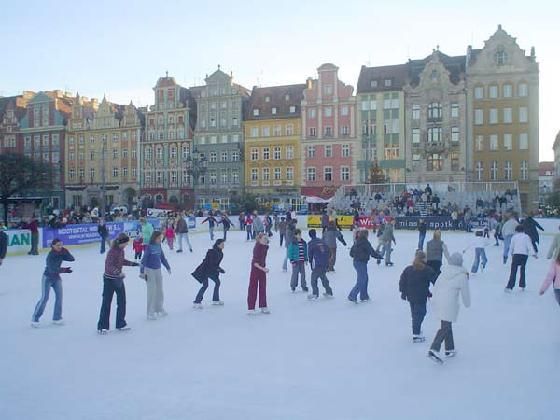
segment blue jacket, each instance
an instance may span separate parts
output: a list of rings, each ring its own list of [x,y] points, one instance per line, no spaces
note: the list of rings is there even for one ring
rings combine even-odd
[[[308,256],[312,269],[317,268],[324,268],[328,267],[330,252],[328,247],[324,240],[317,238],[311,240],[308,244]]]
[[[63,261],[75,261],[75,259],[65,247],[59,252],[55,251],[51,249],[47,257],[46,262],[46,266],[44,274],[48,279],[52,280],[56,280],[60,279],[60,273],[61,265]]]
[[[295,238],[294,237],[294,241],[288,246],[288,257],[290,261],[291,262],[295,262],[299,261],[300,258],[299,253],[299,249],[300,243],[303,248],[304,257],[304,261],[308,261],[308,254],[307,245],[305,241],[306,240],[300,239],[299,244]]]
[[[145,250],[144,254],[141,261],[141,268],[140,270],[143,274],[145,268],[156,269],[160,269],[162,264],[164,265],[167,270],[170,270],[170,266],[163,252],[162,248],[160,244],[149,244]]]

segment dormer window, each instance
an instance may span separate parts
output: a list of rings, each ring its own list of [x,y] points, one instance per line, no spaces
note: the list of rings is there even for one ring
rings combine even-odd
[[[271,112],[274,116],[276,114],[277,110],[276,106],[275,108],[274,106],[271,110]]]
[[[254,110],[253,108],[253,116],[259,116],[259,109],[255,108]]]
[[[270,102],[270,97],[268,96],[265,97],[265,102],[268,102],[266,103]]]
[[[378,86],[378,84],[377,80],[371,80],[370,83],[370,87],[375,88],[379,87]]]
[[[292,105],[289,109],[290,113],[295,113],[296,111],[296,106]]]
[[[290,96],[291,95],[287,94],[285,96],[285,101],[289,101],[290,100]]]
[[[495,56],[497,65],[499,66],[507,64],[508,59],[508,55],[507,54],[503,48],[499,48]]]
[[[392,80],[390,79],[385,79],[384,82],[384,86],[387,87],[391,87],[392,85]]]

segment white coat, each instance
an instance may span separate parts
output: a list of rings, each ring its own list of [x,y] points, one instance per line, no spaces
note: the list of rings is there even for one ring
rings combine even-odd
[[[470,307],[470,293],[468,281],[468,273],[463,267],[451,265],[447,265],[442,270],[432,291],[433,296],[432,301],[434,312],[439,319],[450,322],[456,322],[459,311],[459,294],[461,294],[462,300],[465,307]]]

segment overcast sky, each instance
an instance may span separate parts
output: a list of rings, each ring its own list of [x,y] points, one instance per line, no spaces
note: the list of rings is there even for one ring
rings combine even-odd
[[[234,80],[246,87],[301,83],[309,76],[315,76],[317,67],[325,62],[333,62],[340,68],[339,75],[345,83],[355,86],[361,65],[385,65],[405,62],[409,58],[425,58],[437,45],[447,55],[463,55],[469,44],[478,49],[494,33],[499,22],[527,53],[534,45],[540,68],[540,160],[553,160],[552,144],[560,126],[559,111],[554,111],[555,97],[560,99],[560,55],[559,2],[543,0],[523,1],[516,0],[455,2],[438,0],[378,2],[371,0],[330,0],[230,1],[112,0],[81,1],[29,0],[25,2],[8,2],[0,6],[2,51],[0,70],[0,95],[7,96],[30,90],[63,89],[86,96],[102,98],[104,94],[113,102],[143,105],[153,104],[153,85],[166,71],[185,87],[203,83],[203,79],[220,65],[225,72],[233,72]]]

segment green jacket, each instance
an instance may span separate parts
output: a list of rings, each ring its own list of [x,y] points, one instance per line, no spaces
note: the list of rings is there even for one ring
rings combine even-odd
[[[151,238],[152,232],[153,234],[154,229],[151,223],[147,222],[146,223],[141,225],[142,234],[143,238],[143,243],[147,245],[149,242]]]
[[[288,249],[288,257],[290,261],[291,262],[295,262],[299,261],[299,245],[300,243],[303,247],[304,257],[304,261],[308,261],[308,254],[307,245],[305,240],[301,239],[299,243],[295,240],[291,243],[289,244]]]

